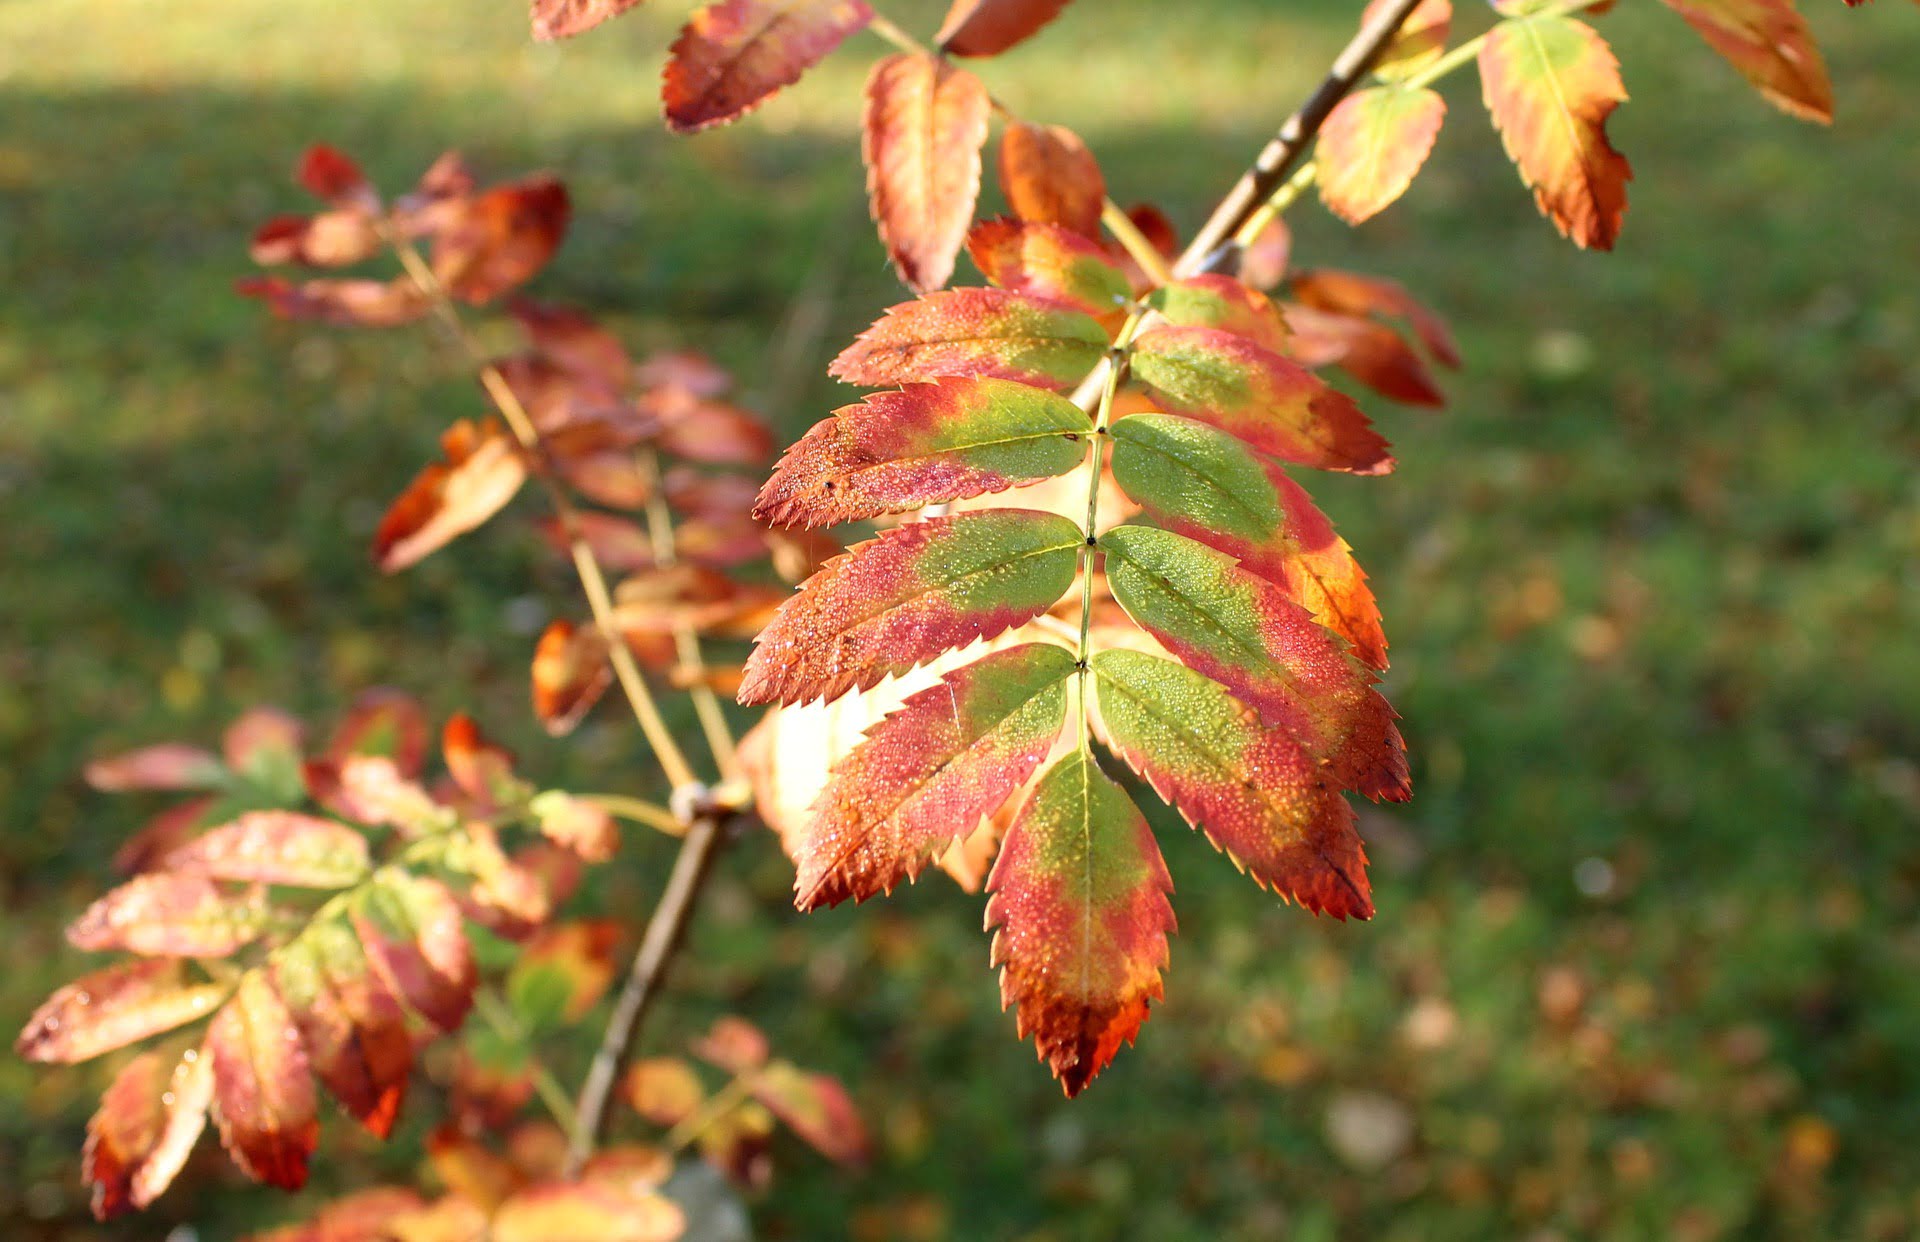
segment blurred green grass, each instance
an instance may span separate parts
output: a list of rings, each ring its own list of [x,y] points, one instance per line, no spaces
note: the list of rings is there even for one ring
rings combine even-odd
[[[1297,211],[1301,260],[1396,275],[1453,321],[1469,361],[1438,418],[1372,403],[1403,463],[1388,480],[1311,480],[1374,575],[1395,647],[1389,686],[1416,754],[1417,801],[1368,818],[1382,915],[1368,926],[1322,926],[1259,895],[1183,829],[1164,833],[1181,918],[1167,1005],[1097,1088],[1065,1105],[999,1012],[975,899],[933,882],[878,906],[798,919],[771,844],[755,839],[729,863],[657,1047],[724,1007],[752,1014],[795,1059],[849,1075],[882,1136],[875,1170],[847,1179],[796,1154],[757,1220],[770,1238],[1903,1238],[1920,1233],[1920,653],[1920,317],[1915,15],[1900,6],[1811,14],[1839,83],[1840,123],[1827,133],[1773,114],[1662,8],[1634,3],[1606,21],[1635,96],[1613,127],[1639,174],[1620,254],[1578,254],[1537,218],[1462,80],[1448,90],[1455,117],[1409,199],[1358,232]],[[548,166],[575,189],[575,234],[536,291],[605,311],[637,346],[697,345],[746,374],[832,233],[859,229],[827,343],[835,346],[898,296],[861,221],[852,119],[869,40],[741,126],[686,142],[657,125],[655,75],[678,8],[652,5],[577,43],[532,47],[517,3],[389,6],[182,0],[150,13],[92,0],[0,5],[0,854],[9,957],[0,1010],[12,1025],[81,962],[58,930],[106,880],[104,858],[151,807],[86,793],[75,775],[86,756],[167,736],[208,738],[243,705],[268,700],[324,720],[358,686],[385,681],[480,715],[542,780],[631,789],[656,778],[614,711],[562,746],[528,726],[523,681],[531,618],[573,609],[568,579],[506,522],[395,580],[376,579],[363,553],[373,523],[447,422],[479,399],[427,335],[345,335],[279,325],[229,294],[253,223],[299,202],[285,172],[308,141],[336,142],[397,186],[451,145],[497,176]],[[1349,5],[1224,0],[1198,7],[1112,0],[1076,6],[1048,35],[985,71],[1016,110],[1073,125],[1091,141],[1121,202],[1153,198],[1189,228],[1346,37]],[[283,1199],[228,1185],[211,1159],[147,1221],[108,1230],[85,1225],[76,1154],[100,1068],[46,1072],[0,1057],[0,1219],[7,1237],[147,1237],[187,1220],[214,1238],[293,1210]],[[332,1125],[325,1177],[348,1182],[410,1167],[409,1148],[369,1149]],[[843,399],[819,378],[763,398],[793,433]],[[642,897],[662,875],[666,843],[639,842],[608,888]],[[887,6],[925,30],[939,3]],[[1373,1162],[1349,1133],[1393,1139]]]

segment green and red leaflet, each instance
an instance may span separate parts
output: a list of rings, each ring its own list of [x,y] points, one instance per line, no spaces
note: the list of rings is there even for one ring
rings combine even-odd
[[[1002,132],[998,161],[1000,185],[1014,217],[1033,223],[1056,224],[1089,239],[1098,240],[1106,191],[1102,170],[1082,139],[1067,127],[1010,121]]]
[[[1503,19],[1490,31],[1478,57],[1484,100],[1506,149],[1542,210],[1564,236],[1583,248],[1612,249],[1627,206],[1626,186],[1632,175],[1628,162],[1611,144],[1605,128],[1608,117],[1627,97],[1611,48],[1590,26],[1565,16],[1538,14]]]
[[[376,975],[391,993],[442,1031],[457,1030],[469,1010],[477,981],[474,961],[458,904],[442,883],[389,869],[376,875],[374,882],[357,891],[349,905],[349,917]]]
[[[872,20],[873,12],[865,0],[721,0],[696,10],[671,48],[663,78],[662,93],[668,127],[684,134],[738,119],[799,78],[849,36]]]
[[[1115,316],[1132,302],[1131,286],[1125,274],[1111,262],[1106,251],[1090,238],[1059,224],[1004,218],[978,223],[966,238],[969,255],[991,283],[998,287],[1071,304],[1097,316]]]
[[[1278,586],[1318,622],[1351,644],[1356,657],[1377,670],[1386,668],[1386,641],[1372,592],[1352,552],[1303,489],[1276,464],[1258,458],[1238,440],[1204,424],[1170,415],[1144,414],[1125,418],[1113,426],[1113,475],[1123,490],[1159,525],[1233,557],[1242,568]]]
[[[1286,732],[1261,726],[1255,714],[1220,685],[1174,661],[1125,649],[1098,652],[1092,659],[1100,722],[1106,741],[1125,762],[1257,883],[1311,910],[1340,917],[1372,917],[1364,854],[1350,807],[1326,779],[1321,769]]]
[[[1445,102],[1437,92],[1423,88],[1376,87],[1359,91],[1345,98],[1329,116],[1319,135],[1317,153],[1321,199],[1331,212],[1349,224],[1359,224],[1392,204],[1405,193],[1430,153],[1446,116]]]
[[[1825,124],[1832,123],[1833,95],[1826,64],[1807,24],[1790,0],[1664,0],[1769,101],[1790,115]]]
[[[877,896],[915,877],[1023,785],[1050,754],[1066,722],[1068,680],[1075,668],[1072,654],[1060,647],[1036,642],[989,654],[915,695],[870,731],[866,740],[841,763],[815,804],[813,822],[797,855],[796,904],[802,911]]]
[[[885,533],[830,562],[784,604],[760,636],[738,697],[743,704],[800,703],[869,687],[887,675],[903,672],[946,651],[1025,623],[1049,609],[1071,586],[1084,540],[1078,525],[1058,515],[1028,510],[999,509],[924,520]]]
[[[1288,302],[1282,310],[1292,336],[1291,355],[1304,365],[1312,367],[1335,365],[1364,386],[1392,400],[1427,408],[1444,407],[1445,397],[1428,365],[1405,339],[1389,325],[1358,315],[1330,312],[1302,304]]]
[[[1280,311],[1265,294],[1236,279],[1220,274],[1208,274],[1171,282],[1154,290],[1146,299],[1148,305],[1173,326],[1218,329],[1245,337],[1274,354],[1287,354],[1290,336]]]
[[[784,455],[753,506],[754,518],[779,526],[823,526],[909,511],[929,504],[988,494],[1070,472],[1084,460],[1094,425],[1084,411],[1062,396],[1009,381],[983,378],[953,378],[873,395],[862,404],[845,407],[815,426]]]
[[[1058,391],[1072,390],[1108,349],[1109,337],[1099,322],[1084,311],[1064,303],[1005,290],[966,288],[934,293],[892,308],[834,360],[828,373],[848,383],[876,387],[954,376],[979,376],[1000,378]]]
[[[414,1063],[414,1043],[399,1002],[376,974],[349,925],[339,918],[316,919],[299,937],[274,952],[270,960],[271,977],[306,1051],[312,1071],[347,1112],[376,1137],[386,1138],[397,1117]]]
[[[1145,817],[1083,747],[1067,753],[1041,778],[1009,829],[988,883],[987,925],[995,929],[990,960],[1002,969],[1002,1006],[1016,1008],[1019,1035],[1032,1038],[1069,1097],[1078,1094],[1138,1032],[1152,1003],[1163,997],[1162,973],[1169,961],[1168,935],[1175,930],[1170,878]]]
[[[211,1014],[231,990],[223,984],[190,982],[183,962],[175,958],[134,958],[96,970],[60,988],[36,1010],[15,1043],[15,1052],[26,1061],[50,1063],[78,1063],[172,1029]]]
[[[166,856],[162,864],[165,870],[227,881],[251,882],[319,889],[344,889],[362,880],[371,868],[366,836],[342,823],[289,811],[265,810],[245,813],[233,822],[214,828]]]
[[[786,1061],[775,1061],[751,1073],[749,1080],[752,1096],[813,1149],[838,1164],[854,1166],[865,1164],[871,1153],[866,1126],[842,1084],[827,1075],[802,1070]]]
[[[1237,566],[1230,557],[1180,535],[1143,526],[1123,525],[1103,535],[1109,587],[1129,616],[1190,668],[1218,682],[1257,711],[1266,725],[1285,730],[1338,789],[1353,788],[1370,797],[1401,801],[1410,796],[1405,750],[1392,710],[1374,688],[1371,673],[1347,655],[1338,641],[1273,584]]]
[[[206,1043],[213,1079],[212,1113],[223,1144],[238,1166],[253,1179],[284,1189],[298,1189],[306,1182],[308,1163],[318,1139],[317,1098],[304,1042],[300,1041],[289,1010],[264,973],[252,970],[243,976],[235,994],[209,1026]]]
[[[981,152],[988,135],[991,102],[983,84],[974,75],[937,56],[901,52],[876,63],[866,85],[862,151],[867,171],[871,214],[902,282],[919,292],[937,289],[948,282],[971,220],[981,177]]]
[[[1132,377],[1162,409],[1213,425],[1276,457],[1317,468],[1371,474],[1388,472],[1393,463],[1386,444],[1354,403],[1296,363],[1235,333],[1216,328],[1164,326],[1145,331],[1134,343],[1129,361]]]
[[[1050,22],[1064,9],[1069,0],[955,0],[935,40],[942,52],[963,57],[989,57],[1006,51],[1033,35]]]
[[[92,1213],[100,1221],[148,1206],[171,1184],[193,1149],[205,1125],[215,1089],[210,1054],[199,1047],[174,1058],[147,1051],[127,1062],[103,1095],[100,1107],[89,1121],[82,1156],[82,1177],[92,1188]]]
[[[121,950],[144,956],[217,958],[226,956],[256,940],[270,922],[270,912],[258,894],[225,891],[205,876],[164,871],[137,876],[96,900],[67,930],[68,941],[79,949],[94,951]]]

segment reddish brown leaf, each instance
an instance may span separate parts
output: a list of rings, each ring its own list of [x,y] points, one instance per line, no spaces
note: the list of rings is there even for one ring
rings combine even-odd
[[[1340,314],[1404,319],[1433,358],[1442,365],[1455,370],[1461,365],[1460,353],[1450,330],[1440,317],[1416,299],[1397,281],[1333,269],[1318,269],[1296,273],[1289,286],[1293,297],[1306,306]]]
[[[1832,122],[1832,90],[1825,63],[1805,19],[1795,9],[1791,0],[1664,0],[1768,100],[1791,115],[1825,124]]]
[[[573,730],[604,693],[613,678],[606,640],[596,627],[581,628],[566,620],[556,620],[542,633],[533,658],[531,672],[534,712],[551,736],[565,736]]]
[[[223,957],[256,939],[267,922],[267,911],[258,899],[229,896],[203,876],[162,872],[138,876],[96,900],[67,930],[68,941],[78,948],[94,951],[122,950],[146,956]]]
[[[1426,364],[1404,339],[1389,326],[1364,317],[1326,312],[1296,304],[1285,305],[1282,309],[1293,338],[1289,353],[1303,365],[1311,367],[1337,365],[1366,387],[1389,398],[1409,404],[1434,408],[1445,405],[1445,397]]]
[[[721,0],[696,11],[671,48],[662,84],[667,126],[678,132],[692,132],[739,118],[788,85],[872,19],[873,11],[864,0]]]
[[[476,979],[475,966],[458,904],[440,882],[388,871],[357,893],[349,914],[371,965],[390,991],[443,1031],[458,1029],[471,1005]]]
[[[678,388],[695,397],[717,397],[732,388],[732,377],[709,357],[693,351],[670,351],[652,354],[636,368],[635,380],[643,389]]]
[[[633,362],[617,337],[578,309],[557,304],[516,297],[508,308],[537,352],[569,372],[587,376],[617,390],[625,388],[632,380]]]
[[[256,263],[263,265],[297,264],[317,268],[345,266],[364,261],[380,253],[386,244],[376,217],[354,208],[324,212],[313,216],[284,215],[274,217],[256,231],[250,243],[249,256]]]
[[[375,534],[373,559],[384,572],[392,573],[414,564],[453,539],[483,524],[513,498],[526,478],[526,466],[514,441],[497,423],[459,420],[441,438],[446,461],[428,464],[386,512]]]
[[[37,1009],[15,1043],[15,1052],[25,1061],[75,1064],[211,1014],[228,990],[217,984],[189,984],[181,961],[169,957],[123,961],[84,976],[61,988]]]
[[[901,280],[917,291],[926,292],[946,285],[972,218],[980,183],[981,151],[987,137],[992,103],[984,87],[975,76],[938,57],[901,53],[878,62],[868,80],[863,128],[863,157],[867,168],[871,212]]]
[[[86,782],[101,792],[121,792],[137,790],[179,790],[211,788],[225,782],[227,773],[219,758],[202,748],[182,743],[160,743],[89,763],[85,771]]]
[[[762,418],[745,409],[715,400],[694,398],[679,390],[662,390],[642,402],[642,408],[661,422],[655,443],[664,452],[689,461],[718,465],[761,465],[773,455],[774,437]]]
[[[557,518],[541,519],[535,524],[550,546],[562,557],[571,558],[573,534],[585,541],[604,570],[611,573],[628,573],[650,567],[654,562],[653,542],[645,528],[630,519],[601,512],[587,511],[577,514],[574,532],[570,532]]]
[[[206,1049],[192,1049],[176,1063],[150,1051],[135,1058],[122,1069],[102,1097],[101,1106],[89,1121],[82,1159],[83,1179],[93,1187],[92,1212],[101,1221],[151,1204],[168,1187],[186,1161],[204,1126],[215,1083]]]
[[[871,1154],[866,1128],[848,1093],[840,1083],[826,1075],[805,1072],[784,1061],[777,1061],[751,1075],[752,1095],[806,1143],[835,1163],[846,1165],[863,1165]]]
[[[964,57],[984,57],[998,55],[1030,37],[1050,22],[1064,9],[1069,0],[955,0],[935,40],[942,51]]]
[[[533,38],[538,41],[551,41],[580,34],[616,17],[637,6],[642,0],[532,0],[530,13]]]
[[[336,761],[351,755],[384,756],[392,760],[399,775],[417,777],[424,766],[430,742],[430,730],[424,710],[414,697],[392,688],[374,687],[357,695],[331,737],[325,754]]]
[[[399,1003],[375,973],[349,926],[338,918],[317,920],[297,939],[275,952],[270,959],[273,981],[304,1044],[314,1073],[346,1110],[377,1138],[389,1136],[406,1090],[414,1059],[413,1041]]]
[[[999,156],[1000,183],[1012,214],[1025,221],[1056,224],[1090,239],[1098,239],[1106,190],[1103,175],[1094,157],[1076,133],[1062,126],[1042,126],[1016,121],[1008,123],[1002,135]]]
[[[245,973],[233,998],[214,1019],[206,1037],[214,1084],[213,1113],[223,1144],[238,1166],[252,1178],[283,1189],[294,1190],[305,1184],[309,1159],[318,1141],[317,1102],[306,1050],[286,1006],[263,972]]]
[[[434,237],[430,260],[436,276],[450,295],[476,305],[486,303],[531,279],[548,263],[563,237],[570,219],[570,201],[565,187],[552,177],[537,177],[492,188],[466,203],[461,213]]]
[[[432,303],[409,278],[384,281],[373,279],[317,279],[295,283],[279,277],[249,277],[235,282],[235,289],[240,295],[265,301],[277,317],[290,320],[314,320],[347,326],[388,327],[411,323],[427,315]]]
[[[345,888],[361,880],[369,870],[367,839],[359,832],[333,821],[288,811],[267,810],[246,813],[230,823],[212,829],[164,859],[165,869],[221,880],[253,882],[322,889]]]
[[[750,1022],[737,1016],[729,1015],[717,1018],[706,1034],[693,1042],[692,1049],[694,1054],[715,1067],[735,1076],[751,1072],[765,1065],[770,1055],[770,1044],[764,1033]]]
[[[370,211],[378,209],[378,198],[357,162],[336,148],[325,144],[315,144],[304,152],[296,172],[296,181],[310,193],[336,207],[353,207]]]

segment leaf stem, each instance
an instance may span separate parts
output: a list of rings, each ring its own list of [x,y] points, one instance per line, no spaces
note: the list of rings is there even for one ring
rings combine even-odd
[[[578,800],[595,806],[609,814],[641,824],[673,837],[685,836],[686,825],[664,806],[631,796],[615,794],[575,794]]]
[[[1318,160],[1308,160],[1282,186],[1250,215],[1234,237],[1234,242],[1242,247],[1250,247],[1271,224],[1288,210],[1316,181],[1318,174]]]
[[[532,1049],[528,1034],[503,998],[492,987],[481,987],[475,992],[474,1001],[476,1011],[497,1034],[525,1051],[535,1091],[562,1130],[570,1130],[575,1124],[574,1104],[555,1076]]]
[[[661,1145],[668,1154],[676,1154],[697,1140],[711,1127],[750,1099],[753,1086],[753,1073],[737,1076],[692,1114],[673,1127],[663,1139]]]
[[[568,1178],[576,1176],[603,1132],[614,1086],[630,1054],[636,1032],[659,991],[693,913],[700,890],[726,836],[732,813],[723,808],[705,808],[693,814],[667,885],[643,933],[640,945],[580,1092],[569,1137]]]
[[[539,479],[568,536],[570,553],[595,623],[607,642],[610,660],[640,727],[670,783],[677,789],[703,787],[660,713],[617,624],[604,573],[582,531],[576,506],[543,466],[540,433],[513,390],[474,339],[438,277],[411,242],[388,229],[387,239],[410,278],[429,300],[437,316],[478,370],[484,389],[509,426],[528,460],[529,472]]]

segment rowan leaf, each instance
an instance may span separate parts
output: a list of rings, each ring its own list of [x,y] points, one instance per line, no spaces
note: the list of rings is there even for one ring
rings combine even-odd
[[[228,774],[219,757],[200,747],[182,743],[160,743],[90,762],[85,769],[85,779],[93,788],[102,792],[119,792],[153,790],[194,790],[215,788],[227,782]]]
[[[552,41],[580,34],[616,17],[637,6],[642,0],[532,0],[530,15],[533,38],[538,41]]]
[[[862,152],[866,170],[871,212],[901,280],[916,291],[929,291],[946,285],[972,216],[980,185],[981,151],[988,135],[991,101],[978,77],[940,57],[900,52],[875,64],[866,86]]]
[[[671,1128],[694,1114],[707,1097],[699,1076],[687,1062],[677,1057],[657,1057],[637,1060],[621,1080],[621,1094],[640,1116],[652,1125]]]
[[[379,756],[391,759],[400,775],[410,777],[421,774],[430,742],[430,730],[424,710],[414,697],[392,688],[377,687],[358,693],[329,740],[326,757],[337,761],[350,755]]]
[[[1337,365],[1363,385],[1390,399],[1427,408],[1443,407],[1446,399],[1427,365],[1400,334],[1387,325],[1359,315],[1329,312],[1301,304],[1287,304],[1282,310],[1292,335],[1291,356],[1304,367]]]
[[[867,1130],[850,1096],[839,1082],[826,1075],[804,1071],[785,1061],[776,1061],[753,1073],[749,1079],[751,1095],[813,1149],[838,1164],[856,1166],[866,1163],[871,1153]]]
[[[190,984],[179,958],[129,959],[87,974],[59,989],[35,1011],[13,1046],[17,1055],[30,1062],[75,1064],[212,1014],[229,989],[216,983]]]
[[[1807,24],[1790,0],[1664,0],[1771,103],[1792,115],[1824,124],[1832,123],[1833,97],[1826,64]]]
[[[609,919],[566,923],[542,929],[523,946],[505,980],[505,994],[516,1015],[530,1030],[539,1031],[580,1022],[594,1008],[613,980],[615,966],[613,955],[621,934],[619,924]]]
[[[201,875],[160,872],[137,876],[96,900],[67,930],[68,941],[79,949],[94,951],[121,950],[145,956],[222,958],[258,938],[268,922],[268,910],[257,897],[230,895]]]
[[[127,1211],[146,1208],[164,1192],[181,1169],[204,1128],[214,1086],[210,1057],[205,1049],[190,1049],[177,1061],[149,1051],[126,1063],[102,1096],[101,1105],[89,1121],[82,1157],[83,1178],[92,1188],[91,1211],[102,1222]]]
[[[799,80],[803,73],[872,19],[874,10],[863,0],[720,0],[695,12],[671,48],[662,84],[667,126],[677,132],[688,133],[735,120],[761,105],[777,91]]]
[[[390,991],[442,1031],[451,1032],[461,1025],[471,1004],[476,982],[475,965],[458,904],[440,882],[389,869],[377,874],[374,882],[357,891],[349,907],[349,916],[373,969]]]
[[[1090,238],[1057,224],[1003,218],[978,223],[966,238],[969,255],[991,283],[999,287],[1075,305],[1098,317],[1120,314],[1132,301],[1131,286],[1125,274],[1110,262],[1106,252]]]
[[[1061,396],[1003,379],[952,378],[874,395],[823,420],[789,449],[760,493],[753,510],[754,518],[778,526],[823,526],[913,510],[929,504],[993,493],[1070,472],[1084,460],[1094,426],[1084,411]]]
[[[349,925],[341,918],[321,918],[269,957],[272,980],[305,1047],[312,1071],[344,1108],[372,1134],[383,1139],[390,1134],[404,1097],[414,1059],[414,1047],[400,1004],[377,975]]]
[[[1433,90],[1380,87],[1354,92],[1340,103],[1321,128],[1317,149],[1320,195],[1327,208],[1349,224],[1359,224],[1389,206],[1404,194],[1430,153],[1446,116],[1445,101]]]
[[[384,515],[375,534],[372,557],[383,572],[392,573],[412,565],[455,538],[482,525],[512,499],[526,478],[526,466],[512,438],[497,423],[459,420],[441,437],[446,461],[431,463],[419,473]]]
[[[449,295],[475,305],[484,304],[528,281],[544,267],[558,248],[570,221],[571,203],[564,185],[550,176],[538,176],[492,187],[443,211],[429,256],[436,278]]]
[[[1395,280],[1334,269],[1325,268],[1299,271],[1290,278],[1289,291],[1304,306],[1344,315],[1404,319],[1424,347],[1440,365],[1456,370],[1461,364],[1460,351],[1446,323]]]
[[[319,889],[347,888],[365,877],[370,868],[367,840],[360,832],[336,822],[289,811],[265,810],[248,812],[229,823],[214,828],[169,855],[162,861],[165,870],[205,876],[211,879],[262,883]]]
[[[1057,515],[1017,509],[996,509],[922,521],[892,530],[830,562],[783,605],[762,634],[749,661],[739,699],[745,705],[804,702],[869,687],[887,675],[903,672],[941,653],[1027,622],[1057,603],[1072,583],[1084,537],[1076,524]]]
[[[1391,81],[1401,80],[1429,66],[1443,54],[1450,30],[1452,11],[1451,0],[1422,0],[1402,22],[1393,40],[1374,64],[1374,73],[1380,78]],[[1371,0],[1362,14],[1362,25],[1370,23],[1389,0]]]
[[[1102,535],[1108,585],[1126,613],[1190,668],[1218,682],[1258,712],[1267,725],[1284,729],[1339,789],[1353,788],[1370,797],[1404,801],[1410,794],[1405,749],[1392,709],[1373,687],[1373,676],[1345,652],[1337,640],[1273,584],[1237,566],[1230,557],[1176,533],[1127,524]]]
[[[1106,188],[1100,166],[1078,135],[1063,126],[1010,121],[1003,130],[999,152],[999,175],[1002,191],[1014,216],[1026,222],[1056,224],[1093,241],[1099,238]]]
[[[986,57],[998,55],[1030,37],[1058,16],[1070,0],[955,0],[934,41],[944,53],[964,57]]]
[[[1612,146],[1604,129],[1609,116],[1627,97],[1611,48],[1590,26],[1563,16],[1540,14],[1503,19],[1490,31],[1478,57],[1485,101],[1506,148],[1541,209],[1564,235],[1582,248],[1612,249],[1626,209],[1626,185],[1633,175],[1628,161]]]
[[[1386,668],[1386,643],[1374,597],[1351,551],[1307,495],[1277,464],[1256,458],[1240,441],[1204,424],[1170,415],[1141,414],[1121,420],[1113,425],[1113,473],[1121,488],[1161,526],[1234,557],[1247,570],[1280,587],[1289,599],[1307,609],[1316,621],[1348,641],[1359,659],[1376,670]]]
[[[731,1075],[738,1076],[748,1074],[767,1064],[772,1049],[764,1033],[750,1022],[735,1015],[723,1015],[715,1020],[707,1032],[693,1041],[690,1046],[695,1056]]]
[[[871,729],[865,742],[843,760],[815,803],[812,822],[797,857],[796,906],[803,910],[868,899],[916,877],[957,839],[969,833],[1032,776],[1051,751],[1066,721],[1066,682],[1075,669],[1072,653],[1054,645],[1030,643],[989,654],[907,699],[903,706]]]
[[[1350,399],[1329,387],[1305,368],[1240,335],[1214,328],[1162,326],[1147,331],[1134,342],[1130,363],[1132,375],[1164,410],[1201,420],[1244,440],[1260,451],[1316,468],[1378,474],[1392,469],[1386,443]]]
[[[233,287],[240,296],[262,300],[277,318],[299,321],[310,320],[347,326],[388,327],[411,323],[427,315],[433,304],[411,279],[403,278],[388,281],[368,278],[316,279],[295,283],[277,276],[259,276],[238,279]]]
[[[1261,727],[1254,713],[1218,684],[1172,660],[1124,649],[1098,652],[1092,660],[1100,721],[1107,741],[1122,758],[1235,864],[1260,884],[1318,913],[1367,918],[1373,913],[1365,871],[1365,857],[1350,808],[1297,743],[1282,731]]]
[[[489,1223],[486,1235],[488,1242],[674,1242],[685,1235],[687,1221],[680,1207],[652,1190],[609,1181],[545,1182],[519,1189],[498,1206]]]
[[[1281,355],[1287,352],[1289,335],[1280,312],[1265,294],[1236,279],[1216,273],[1174,281],[1152,291],[1146,303],[1169,323],[1176,326],[1220,329],[1249,339],[1265,349]]]
[[[979,376],[1005,379],[1060,392],[1073,389],[1108,349],[1108,335],[1096,319],[1067,304],[1005,290],[966,288],[934,293],[892,308],[834,360],[828,372],[847,383],[876,387],[951,376]]]
[[[1168,897],[1173,886],[1147,820],[1083,747],[1064,756],[1041,779],[1010,828],[988,883],[987,926],[996,927],[990,960],[1002,969],[1002,1007],[1017,1007],[1018,1034],[1031,1038],[1070,1098],[1084,1089],[1138,1033],[1151,1004],[1164,996],[1162,973],[1169,961],[1168,936],[1176,927]]]
[[[286,1006],[263,971],[250,971],[243,975],[234,996],[212,1021],[206,1043],[213,1073],[213,1116],[224,1146],[242,1171],[255,1180],[286,1190],[298,1189],[306,1182],[309,1160],[318,1138],[317,1102],[306,1050]]]
[[[567,620],[557,620],[549,624],[537,643],[531,666],[531,693],[535,714],[551,737],[568,735],[600,699],[614,678],[605,638],[596,626],[579,627]]]

